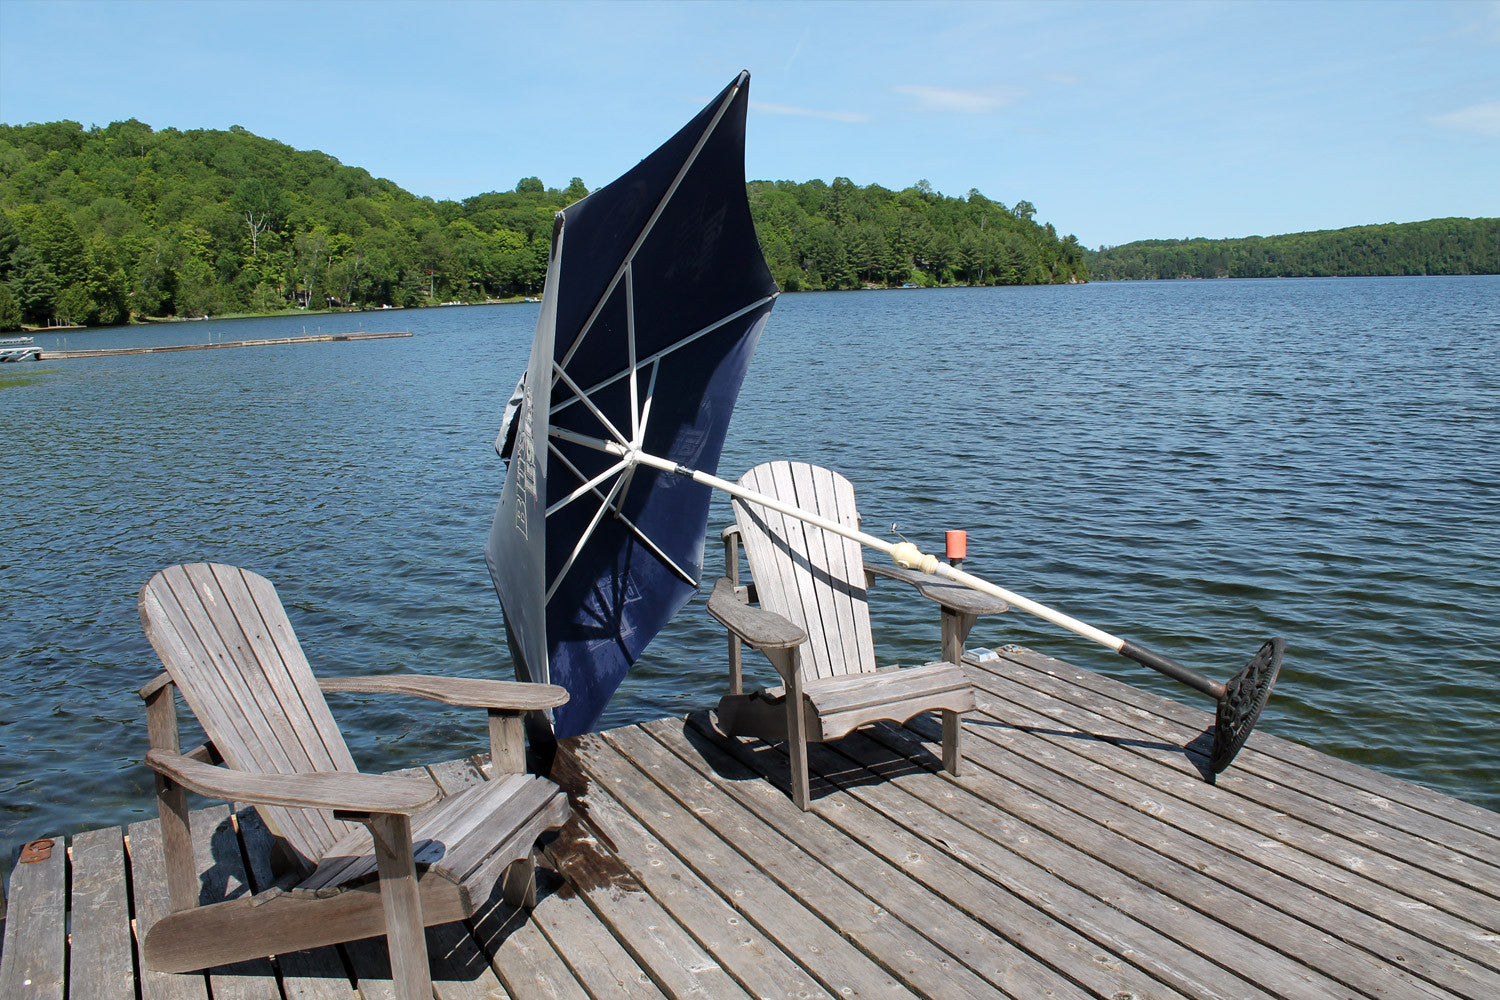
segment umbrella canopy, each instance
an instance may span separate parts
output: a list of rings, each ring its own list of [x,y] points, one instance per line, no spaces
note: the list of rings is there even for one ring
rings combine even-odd
[[[496,444],[511,450],[508,472],[486,545],[486,562],[500,599],[519,677],[564,686],[572,697],[553,715],[553,733],[562,738],[593,729],[609,699],[646,645],[695,592],[700,578],[711,489],[669,471],[643,466],[633,457],[647,452],[681,468],[715,472],[735,400],[778,291],[759,248],[746,200],[743,162],[748,74],[742,73],[683,128],[628,173],[557,214],[542,305],[517,406]]]

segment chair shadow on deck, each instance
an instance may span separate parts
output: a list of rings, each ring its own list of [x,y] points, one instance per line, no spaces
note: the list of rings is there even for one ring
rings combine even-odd
[[[472,982],[484,975],[507,938],[531,918],[528,912],[505,903],[502,884],[496,881],[489,896],[469,921],[458,921],[425,927],[431,974],[435,982]],[[200,876],[199,905],[210,905],[270,888],[271,850],[274,838],[253,806],[235,813],[239,834],[228,816],[215,827],[210,842],[210,865]],[[378,935],[297,953],[298,975],[359,982],[366,985],[391,982],[393,977],[385,935]],[[274,974],[266,958],[218,966],[208,970],[214,977],[267,977]],[[565,888],[564,880],[542,865],[537,869],[537,888],[539,901]],[[286,955],[276,956],[282,976],[290,975]],[[418,857],[431,842],[418,840],[414,845]],[[192,977],[194,973],[177,974]]]
[[[838,752],[839,740],[809,746],[810,798],[816,800],[844,789],[878,785],[903,776],[943,772],[940,746],[936,752],[923,740],[924,756],[915,758],[875,740],[869,740],[858,761]],[[682,735],[719,778],[728,781],[764,780],[783,794],[790,794],[791,780],[787,767],[787,741],[766,742],[758,738],[726,736],[718,727],[712,712],[693,712],[683,723]],[[896,725],[888,722],[876,722],[850,732],[850,738],[869,734],[874,728]]]
[[[1181,753],[1197,770],[1202,778],[1212,784],[1215,776],[1209,765],[1209,756],[1216,734],[1212,724],[1186,744],[1180,744],[1100,734],[1068,729],[1056,729],[989,719],[977,719],[970,717],[965,720],[966,726],[1006,729],[1010,729],[1030,735],[1059,737],[1115,746]]]

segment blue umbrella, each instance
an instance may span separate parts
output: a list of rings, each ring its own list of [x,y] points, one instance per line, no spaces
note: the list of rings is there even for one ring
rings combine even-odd
[[[714,473],[740,386],[778,291],[759,248],[746,199],[743,162],[748,73],[741,73],[685,127],[623,176],[556,215],[547,279],[529,361],[496,447],[509,452],[507,477],[486,544],[486,561],[499,596],[519,676],[565,686],[572,696],[551,720],[556,737],[590,731],[635,659],[698,588],[711,488],[635,460],[643,452],[675,466]]]
[[[505,614],[512,652],[521,678],[562,685],[571,695],[555,713],[552,731],[559,739],[591,730],[637,656],[698,589],[711,489],[794,516],[891,556],[895,562],[990,594],[1207,694],[1218,702],[1208,777],[1226,769],[1249,736],[1280,673],[1285,643],[1273,638],[1229,682],[1217,682],[1169,658],[958,569],[904,541],[898,545],[743,488],[715,475],[730,416],[753,352],[778,292],[760,251],[746,201],[743,162],[748,73],[742,73],[683,129],[624,176],[557,214],[542,304],[528,367],[508,405],[497,445],[510,467],[486,546],[486,560]]]

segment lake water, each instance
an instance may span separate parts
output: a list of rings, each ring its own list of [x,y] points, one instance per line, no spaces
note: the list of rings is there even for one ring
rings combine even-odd
[[[970,530],[969,570],[1225,679],[1272,633],[1288,638],[1287,665],[1261,725],[1268,731],[1500,809],[1500,693],[1500,277],[1126,283],[1057,287],[786,295],[775,308],[736,411],[720,472],[732,478],[759,460],[797,457],[843,470],[858,489],[867,529],[890,526],[935,550],[946,527]],[[538,307],[517,305],[219,322],[66,334],[67,348],[409,328],[414,338],[123,357],[0,366],[0,845],[154,815],[139,687],[160,669],[136,618],[137,589],[165,564],[211,559],[250,567],[275,581],[316,668],[330,674],[392,669],[509,678],[502,622],[481,553],[504,470],[491,448],[501,408],[523,366]],[[604,723],[614,726],[711,705],[724,690],[724,641],[699,595],[658,638],[615,699]],[[333,703],[361,767],[385,769],[482,745],[483,715],[414,701],[337,696]],[[976,627],[970,646],[1019,642],[1207,708],[1206,698],[1016,611]],[[938,642],[933,613],[893,587],[875,590],[878,653],[897,661],[931,658]],[[720,497],[714,527],[731,517]]]

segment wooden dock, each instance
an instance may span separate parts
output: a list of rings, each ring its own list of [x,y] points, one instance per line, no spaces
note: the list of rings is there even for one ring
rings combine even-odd
[[[554,871],[530,917],[495,902],[474,921],[428,929],[437,996],[446,998],[975,998],[1137,1000],[1148,998],[1488,998],[1500,996],[1500,815],[1259,732],[1215,787],[1198,773],[1211,716],[1028,650],[1010,647],[969,663],[980,707],[966,719],[965,774],[953,780],[934,757],[941,724],[879,725],[812,752],[813,810],[803,814],[789,801],[782,747],[723,739],[706,713],[590,735],[563,749],[555,775],[574,795],[575,819],[546,852]],[[140,968],[139,936],[164,910],[166,895],[157,822],[80,833],[45,860],[13,866],[0,967],[0,998],[373,998],[386,994],[382,939],[282,956],[200,974],[165,976]],[[231,897],[265,881],[266,832],[253,814],[216,806],[194,815],[204,899]],[[427,769],[440,784],[478,780],[477,758]]]
[[[263,346],[279,346],[340,341],[361,341],[412,337],[411,331],[394,332],[352,332],[332,334],[319,334],[280,338],[255,339],[180,345],[131,347],[88,350],[45,350],[36,352],[36,358],[43,361],[120,356]]]

